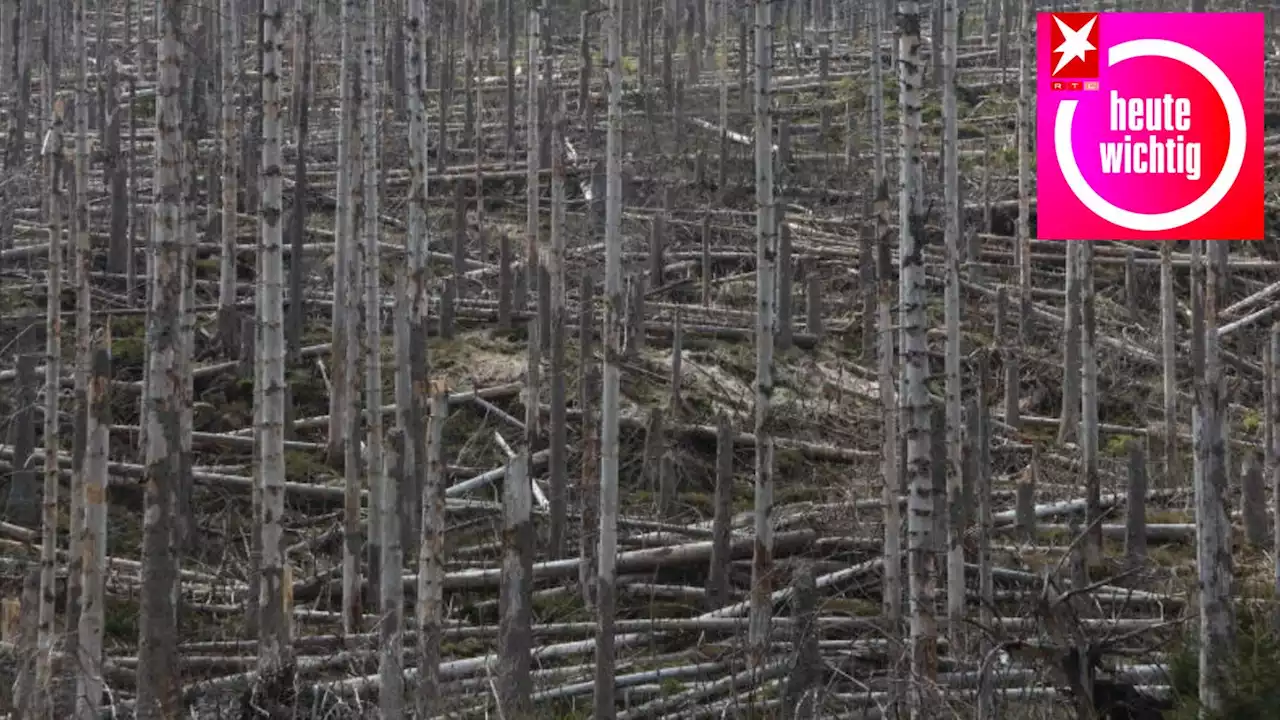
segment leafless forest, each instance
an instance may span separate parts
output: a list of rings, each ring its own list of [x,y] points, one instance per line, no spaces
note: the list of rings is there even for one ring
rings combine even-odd
[[[17,719],[335,718],[790,718],[1275,718],[1280,701],[1280,315],[1280,250],[1275,243],[1067,242],[1035,240],[1034,53],[1036,0],[201,0],[2,0],[0,33],[0,715]],[[1236,0],[1115,0],[1098,9],[1259,10]],[[1280,92],[1269,60],[1267,114],[1269,179],[1280,151]]]

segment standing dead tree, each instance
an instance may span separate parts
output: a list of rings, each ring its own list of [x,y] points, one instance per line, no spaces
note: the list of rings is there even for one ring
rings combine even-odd
[[[76,708],[76,720],[95,720],[100,717],[100,708],[104,685],[103,674],[104,594],[107,565],[107,510],[106,506],[108,431],[111,421],[110,390],[110,338],[108,333],[104,347],[95,348],[89,388],[89,413],[87,417],[85,475],[82,487],[85,513],[84,534],[81,542],[83,575],[81,612],[78,623],[78,676]]]
[[[180,162],[183,142],[180,89],[180,40],[183,2],[166,0],[160,4],[156,122],[158,144],[154,183],[156,198],[153,216],[152,287],[148,318],[148,376],[144,393],[148,411],[145,482],[146,508],[143,532],[143,583],[139,628],[137,717],[141,720],[160,720],[178,716],[177,640],[175,586],[178,581],[178,556],[174,540],[178,491],[182,468],[180,432],[183,390],[179,367],[181,358],[180,305],[182,296],[181,243],[178,233],[181,208]]]
[[[606,31],[605,70],[608,95],[606,151],[604,326],[602,349],[604,358],[601,387],[599,541],[596,593],[597,624],[594,687],[594,715],[599,720],[612,720],[616,714],[614,695],[614,628],[616,605],[617,522],[619,490],[619,405],[621,364],[623,348],[623,302],[621,281],[622,245],[621,228],[622,210],[621,161],[622,86],[621,47],[622,0],[609,0],[609,12],[604,16]]]
[[[752,563],[751,606],[749,630],[750,667],[759,677],[765,670],[772,605],[771,594],[773,565],[772,520],[774,484],[774,464],[770,407],[773,390],[774,336],[777,324],[777,227],[774,217],[774,167],[771,82],[773,57],[773,24],[771,0],[755,0],[755,98],[754,103],[757,289],[755,394],[755,464],[754,519],[755,541]]]
[[[960,635],[965,614],[964,551],[962,544],[965,514],[962,493],[962,434],[960,355],[960,190],[958,170],[958,115],[956,99],[958,30],[956,0],[943,0],[942,72],[944,131],[943,144],[944,184],[945,297],[944,302],[946,340],[945,361],[945,403],[947,458],[946,484],[947,516],[947,616],[952,647],[964,648]]]
[[[921,157],[921,96],[923,81],[919,3],[915,0],[899,0],[898,10],[900,141],[899,243],[902,346],[899,351],[903,380],[902,423],[899,429],[906,441],[906,453],[903,464],[908,486],[908,594],[910,605],[910,633],[911,679],[908,697],[910,717],[923,717],[931,707],[929,688],[937,673],[937,634],[935,613],[936,567],[933,530],[935,505],[930,452],[930,408],[925,308],[926,296],[924,257],[924,199]]]
[[[1228,485],[1225,457],[1226,443],[1226,391],[1218,332],[1218,316],[1226,254],[1216,247],[1210,251],[1207,266],[1203,261],[1204,241],[1193,241],[1193,296],[1200,298],[1193,331],[1204,338],[1194,350],[1196,408],[1192,427],[1197,469],[1195,476],[1197,566],[1200,592],[1199,701],[1207,712],[1221,711],[1225,706],[1231,684],[1231,669],[1235,655],[1235,628],[1231,589],[1233,574],[1231,547],[1231,526],[1227,503]]]
[[[41,151],[48,188],[47,204],[49,249],[48,256],[48,283],[46,311],[46,357],[44,438],[45,456],[42,507],[42,543],[40,561],[39,598],[34,692],[30,699],[33,712],[42,713],[48,698],[48,689],[51,678],[54,640],[54,606],[56,558],[58,531],[58,505],[59,473],[57,455],[59,451],[58,427],[62,355],[61,342],[62,330],[61,293],[62,271],[62,200],[60,182],[63,145],[63,104],[59,102],[54,105],[53,121],[44,138]]]
[[[284,445],[286,401],[282,202],[283,169],[282,164],[281,88],[284,3],[280,0],[263,0],[263,92],[260,225],[262,277],[258,283],[261,343],[257,362],[262,365],[257,391],[263,409],[259,434],[259,480],[262,490],[261,532],[262,554],[260,573],[257,704],[276,709],[290,708],[294,665],[285,606],[285,553],[283,531],[285,466]]]

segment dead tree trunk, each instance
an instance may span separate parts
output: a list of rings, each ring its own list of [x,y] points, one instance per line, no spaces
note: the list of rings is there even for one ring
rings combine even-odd
[[[601,393],[599,539],[598,570],[596,579],[597,621],[593,710],[596,720],[612,720],[616,714],[614,696],[614,638],[619,456],[619,405],[623,320],[622,315],[623,303],[621,281],[622,242],[621,231],[621,155],[622,93],[621,42],[622,0],[609,0],[605,61],[608,98],[606,147],[605,277],[603,357],[603,381]]]
[[[777,264],[777,228],[774,217],[772,114],[773,21],[771,0],[755,0],[755,101],[754,106],[757,280],[756,355],[754,524],[755,540],[752,568],[749,634],[749,666],[758,678],[764,670],[768,652],[772,602],[772,517],[774,485],[774,462],[770,405],[772,401],[774,334],[777,328]]]
[[[1165,481],[1168,487],[1179,487],[1180,464],[1177,460],[1177,390],[1176,309],[1172,261],[1172,243],[1161,243],[1161,291],[1161,337],[1163,380],[1164,461]]]
[[[183,142],[180,89],[180,36],[182,3],[177,0],[165,0],[159,7],[158,83],[156,109],[157,149],[154,184],[157,190],[153,233],[152,289],[148,323],[148,374],[145,395],[149,408],[146,456],[145,499],[146,509],[142,542],[143,568],[139,631],[137,717],[141,720],[165,720],[179,715],[175,584],[178,580],[178,559],[173,537],[179,478],[182,472],[180,431],[183,389],[178,367],[181,358],[180,307],[182,296],[181,241],[178,234],[181,206],[179,170]]]
[[[900,429],[906,440],[905,468],[909,488],[908,519],[911,674],[912,682],[908,697],[911,717],[921,717],[931,706],[928,687],[937,675],[937,634],[935,614],[936,564],[932,534],[934,509],[934,495],[930,457],[930,408],[927,359],[925,295],[923,182],[920,153],[922,69],[919,3],[915,0],[899,0],[899,106],[902,117],[899,150],[900,164],[899,233],[901,265],[900,290],[903,345],[900,349],[904,396],[901,404],[905,422]]]
[[[549,551],[552,558],[563,557],[566,517],[567,483],[567,433],[565,411],[566,400],[565,377],[565,197],[564,136],[565,112],[563,96],[557,96],[552,122],[551,246],[547,264],[550,289],[550,401],[551,405],[549,443],[550,458],[549,465],[550,512]]]
[[[1197,541],[1197,561],[1200,595],[1199,702],[1210,712],[1221,711],[1225,705],[1231,682],[1231,668],[1235,653],[1235,637],[1231,590],[1233,567],[1231,551],[1231,527],[1228,513],[1224,423],[1227,405],[1218,331],[1220,275],[1224,270],[1224,253],[1210,252],[1207,273],[1199,257],[1203,252],[1204,241],[1193,241],[1196,247],[1193,251],[1194,294],[1201,297],[1200,325],[1192,330],[1203,334],[1201,370],[1196,376],[1197,412],[1193,417],[1193,436],[1199,466],[1195,482]]]
[[[964,551],[962,541],[965,531],[962,492],[962,434],[960,356],[960,207],[958,165],[958,124],[956,94],[957,70],[957,0],[939,0],[943,3],[942,16],[942,71],[944,130],[943,152],[944,172],[944,228],[946,256],[944,313],[946,330],[945,378],[946,443],[947,447],[946,498],[949,509],[947,527],[947,610],[952,646],[958,650],[965,646],[960,642],[965,614]]]
[[[235,308],[236,301],[237,186],[240,137],[236,101],[240,47],[238,36],[240,3],[235,0],[221,0],[221,31],[220,35],[221,63],[221,152],[222,156],[221,201],[221,237],[219,287],[219,332],[224,347],[233,348],[238,346],[236,335],[240,324]]]
[[[497,690],[499,707],[503,717],[514,720],[530,717],[532,630],[532,569],[534,538],[531,516],[532,497],[529,470],[528,440],[508,464],[503,491],[504,541],[500,603],[500,618]]]
[[[284,441],[286,405],[282,205],[281,88],[283,33],[283,8],[281,0],[264,0],[263,57],[263,108],[261,178],[262,199],[260,204],[262,276],[257,287],[261,297],[259,306],[262,344],[258,348],[258,362],[262,367],[258,391],[263,410],[259,435],[259,469],[262,492],[262,554],[260,577],[258,657],[258,690],[265,708],[290,708],[293,688],[293,658],[286,614],[284,581],[286,561],[283,542],[285,466]]]
[[[1099,567],[1102,557],[1102,524],[1093,522],[1101,512],[1101,494],[1098,453],[1098,377],[1096,347],[1095,291],[1093,273],[1093,243],[1080,241],[1076,245],[1077,255],[1077,270],[1081,276],[1082,292],[1081,303],[1082,325],[1080,361],[1081,359],[1081,408],[1080,443],[1082,454],[1082,468],[1086,499],[1086,527],[1090,527],[1083,548],[1087,568]]]
[[[882,177],[877,186],[877,197],[874,205],[877,241],[876,273],[878,280],[877,303],[878,351],[878,383],[881,417],[881,452],[882,498],[884,517],[884,559],[882,600],[889,636],[894,639],[902,638],[903,598],[902,571],[902,523],[901,506],[898,500],[901,490],[903,469],[899,455],[899,398],[896,387],[898,374],[895,364],[895,330],[891,313],[895,291],[892,275],[888,184]],[[891,713],[897,712],[901,699],[900,672],[895,672],[891,679],[887,705]]]
[[[417,589],[418,657],[419,678],[416,700],[417,717],[430,717],[437,706],[441,635],[443,615],[445,493],[445,469],[443,451],[443,427],[448,415],[447,395],[442,387],[432,393],[425,454],[426,480],[423,490],[418,584]],[[410,29],[414,26],[411,13]],[[410,0],[417,4],[423,0]]]
[[[73,242],[74,246],[76,289],[76,325],[74,385],[76,399],[73,432],[73,472],[70,487],[69,558],[67,595],[68,599],[67,615],[68,627],[77,627],[78,621],[82,565],[81,544],[83,530],[82,483],[88,419],[88,388],[92,350],[91,343],[91,298],[90,269],[92,258],[89,229],[89,154],[88,141],[89,96],[87,83],[88,63],[85,38],[87,34],[84,0],[76,0],[73,10],[73,35],[76,59],[75,129]],[[75,658],[78,635],[73,633],[68,636],[68,650]]]
[[[108,444],[108,429],[111,423],[110,391],[111,369],[109,336],[106,343],[94,352],[92,373],[88,389],[90,403],[86,433],[87,442],[83,491],[85,516],[84,535],[81,542],[83,575],[81,612],[78,623],[78,677],[76,708],[77,720],[95,720],[99,719],[103,687],[104,590],[106,575],[107,514],[106,503]]]

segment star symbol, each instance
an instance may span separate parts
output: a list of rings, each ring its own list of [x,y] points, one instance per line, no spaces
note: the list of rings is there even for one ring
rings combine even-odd
[[[1096,51],[1097,49],[1088,39],[1091,29],[1098,19],[1097,14],[1078,30],[1074,30],[1067,25],[1059,18],[1055,16],[1053,18],[1064,38],[1063,44],[1053,50],[1053,53],[1063,53],[1052,73],[1056,75],[1064,66],[1074,59],[1084,60],[1086,52],[1091,50]]]

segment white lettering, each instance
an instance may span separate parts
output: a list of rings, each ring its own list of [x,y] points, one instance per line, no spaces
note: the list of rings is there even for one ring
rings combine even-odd
[[[1103,174],[1182,174],[1189,180],[1199,180],[1200,174],[1201,146],[1199,142],[1186,142],[1183,135],[1161,139],[1154,134],[1135,140],[1129,133],[1188,132],[1191,128],[1191,99],[1165,94],[1161,97],[1145,98],[1125,98],[1112,89],[1109,100],[1109,127],[1112,132],[1126,133],[1120,142],[1103,142],[1099,144],[1101,166]]]
[[[1113,89],[1110,94],[1110,129],[1114,132],[1166,132],[1175,130],[1186,133],[1191,127],[1191,104],[1188,98],[1175,97],[1167,93],[1159,98],[1124,98]]]
[[[1189,180],[1198,180],[1201,176],[1201,144],[1197,142],[1186,142],[1182,135],[1162,140],[1151,134],[1144,140],[1133,140],[1131,135],[1125,135],[1121,141],[1099,143],[1101,169],[1104,174],[1182,174]]]

